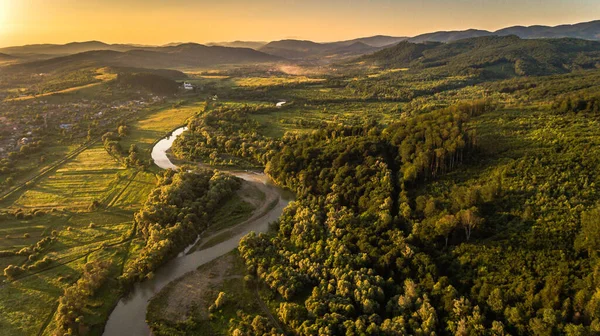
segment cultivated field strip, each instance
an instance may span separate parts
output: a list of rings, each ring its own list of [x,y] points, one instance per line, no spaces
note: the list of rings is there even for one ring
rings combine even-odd
[[[105,201],[113,190],[126,182],[118,178],[118,174],[125,173],[125,168],[119,165],[104,149],[101,145],[97,144],[81,153],[69,162],[25,192],[13,205],[13,207],[26,208],[55,208],[78,209],[87,208],[95,200],[101,202]]]

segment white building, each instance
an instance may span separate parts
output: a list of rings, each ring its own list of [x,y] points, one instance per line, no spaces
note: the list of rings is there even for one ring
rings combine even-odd
[[[185,82],[183,85],[184,89],[187,90],[193,90],[194,88],[192,84]]]

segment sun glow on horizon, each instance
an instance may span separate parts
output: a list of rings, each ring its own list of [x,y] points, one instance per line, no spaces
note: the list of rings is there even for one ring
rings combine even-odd
[[[11,11],[11,0],[0,0],[0,35],[7,32],[8,28],[8,21]]]
[[[64,0],[0,0],[0,47],[42,43],[66,43],[77,41],[100,40],[107,43],[126,43],[159,45],[179,41],[189,41],[202,43],[241,40],[270,41],[291,38],[311,40],[319,42],[343,40],[375,35],[412,36],[440,30],[459,30],[471,28],[493,30],[516,25],[530,25],[534,24],[553,25],[590,21],[600,16],[600,8],[594,0],[545,0],[546,7],[540,8],[538,0],[462,0],[457,3],[440,0],[285,0],[256,0],[248,7],[248,0],[176,0],[167,2],[163,0],[88,0],[84,1]]]

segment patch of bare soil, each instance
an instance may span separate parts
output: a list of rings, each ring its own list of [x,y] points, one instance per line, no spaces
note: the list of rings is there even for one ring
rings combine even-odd
[[[255,208],[259,208],[264,202],[264,200],[256,197],[257,193],[254,190],[259,189],[250,182],[242,181],[241,188],[237,192],[238,196],[244,201],[250,204]]]
[[[200,314],[202,319],[208,319],[209,314],[208,307],[214,302],[210,302],[219,294],[215,288],[225,280],[240,277],[228,275],[232,272],[233,260],[233,255],[228,255],[217,259],[213,262],[190,273],[178,280],[169,288],[166,294],[166,303],[162,310],[164,319],[173,322],[181,322],[188,318],[187,314],[192,311],[196,314]]]

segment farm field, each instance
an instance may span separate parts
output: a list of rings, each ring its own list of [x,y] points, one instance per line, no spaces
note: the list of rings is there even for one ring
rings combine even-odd
[[[236,85],[244,87],[250,87],[273,86],[282,85],[297,84],[322,83],[325,79],[316,78],[312,78],[304,76],[299,76],[279,77],[273,76],[271,77],[249,77],[239,78],[235,80]]]
[[[94,200],[104,204],[108,204],[113,193],[119,186],[124,187],[126,180],[119,178],[123,175],[132,174],[112,158],[102,146],[103,145],[99,143],[86,150],[45,178],[24,193],[11,207],[27,209],[36,208],[58,208],[62,207],[74,210],[89,207]]]
[[[13,186],[17,185],[20,183],[28,181],[42,173],[58,163],[71,153],[75,151],[80,147],[76,144],[72,145],[60,145],[49,147],[43,155],[32,154],[23,164],[18,167],[19,171],[19,176],[11,177]],[[5,195],[10,192],[11,188],[5,188],[0,195]],[[2,175],[0,182],[6,182],[7,177]]]
[[[58,300],[66,289],[79,279],[87,262],[100,261],[109,263],[109,285],[103,286],[92,302],[88,302],[90,312],[84,316],[92,334],[98,334],[114,304],[121,295],[117,279],[128,259],[135,254],[138,247],[137,241],[131,239],[134,228],[133,215],[142,205],[150,192],[156,185],[156,178],[154,173],[127,167],[107,152],[101,142],[97,142],[44,176],[7,197],[1,204],[5,211],[0,214],[0,251],[4,251],[0,260],[0,267],[5,270],[10,264],[21,269],[15,274],[0,274],[0,324],[3,335],[51,335],[55,325],[54,316]],[[154,142],[173,129],[185,123],[186,119],[202,108],[202,103],[178,108],[168,108],[148,111],[141,119],[131,124],[131,133],[121,141],[127,144],[137,144],[144,150],[148,152]]]
[[[15,98],[8,99],[5,101],[23,101],[63,94],[69,94],[76,93],[81,90],[92,88],[100,85],[104,83],[116,79],[116,74],[111,73],[105,68],[101,68],[97,70],[96,74],[93,78],[94,82],[83,85],[76,86],[60,90],[29,95]]]

